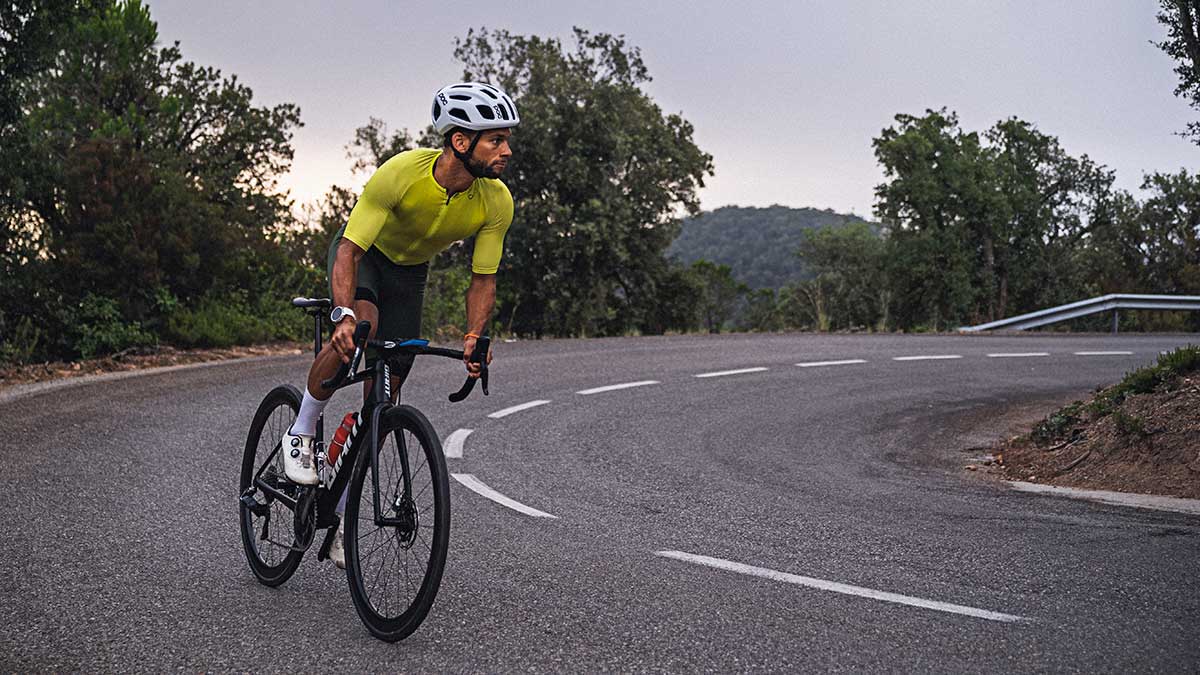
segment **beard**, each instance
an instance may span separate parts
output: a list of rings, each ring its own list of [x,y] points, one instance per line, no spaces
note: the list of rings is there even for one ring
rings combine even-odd
[[[503,171],[503,169],[497,166],[497,161],[490,164],[486,164],[482,161],[471,158],[468,162],[468,167],[469,171],[473,176],[494,179],[499,178]]]

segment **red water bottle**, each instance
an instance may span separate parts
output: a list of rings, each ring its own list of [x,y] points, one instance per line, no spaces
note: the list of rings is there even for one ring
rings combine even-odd
[[[331,467],[336,467],[337,460],[345,445],[356,422],[357,413],[347,413],[339,426],[335,431],[332,438],[327,455],[327,465]]]

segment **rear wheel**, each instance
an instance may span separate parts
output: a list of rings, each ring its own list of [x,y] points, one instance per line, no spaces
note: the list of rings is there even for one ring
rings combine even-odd
[[[438,592],[448,549],[450,514],[448,475],[439,439],[428,420],[417,409],[402,405],[385,412],[380,418],[378,476],[366,445],[355,463],[344,521],[344,540],[349,586],[358,614],[373,635],[385,641],[399,641],[413,632],[426,617]],[[381,522],[376,520],[374,500],[377,481]]]
[[[293,508],[287,501],[265,491],[259,483],[272,487],[294,504],[301,489],[285,477],[281,444],[283,436],[290,428],[299,410],[301,399],[298,389],[289,385],[281,385],[272,390],[262,401],[253,419],[247,439],[241,468],[239,488],[239,519],[244,550],[251,569],[260,582],[269,586],[277,586],[287,581],[297,568],[304,553],[293,549],[295,536]]]

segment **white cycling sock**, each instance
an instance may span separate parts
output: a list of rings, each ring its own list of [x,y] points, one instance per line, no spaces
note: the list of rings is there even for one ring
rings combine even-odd
[[[319,400],[312,396],[306,389],[304,393],[299,413],[292,427],[291,433],[295,435],[315,436],[316,432],[317,422],[330,399]]]

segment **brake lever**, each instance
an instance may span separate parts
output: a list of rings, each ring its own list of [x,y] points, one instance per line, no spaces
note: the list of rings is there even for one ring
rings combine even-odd
[[[484,336],[477,339],[470,361],[480,365],[481,371],[479,378],[468,377],[459,391],[449,395],[449,401],[457,403],[467,398],[474,388],[477,380],[481,380],[482,390],[485,396],[489,395],[487,355],[490,347],[490,337]]]
[[[363,321],[357,322],[353,338],[355,346],[355,351],[351,362],[342,364],[334,376],[321,382],[321,388],[328,390],[337,388],[350,373],[356,372],[364,350],[365,342],[369,334],[371,325],[369,321]]]

